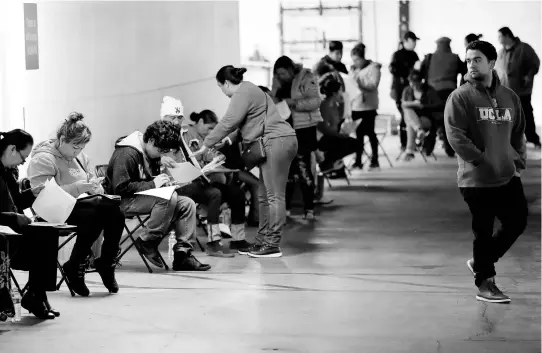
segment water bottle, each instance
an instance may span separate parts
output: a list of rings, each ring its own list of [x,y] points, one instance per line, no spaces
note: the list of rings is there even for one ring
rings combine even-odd
[[[173,258],[174,253],[173,249],[176,243],[176,236],[174,231],[172,231],[169,233],[168,244],[168,256],[170,259]]]
[[[21,297],[18,291],[12,289],[12,293],[11,294],[14,307],[15,313],[14,317],[12,319],[13,322],[16,322],[21,321]]]

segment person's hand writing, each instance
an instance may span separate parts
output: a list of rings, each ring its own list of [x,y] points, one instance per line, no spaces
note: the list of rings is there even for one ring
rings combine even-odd
[[[91,192],[95,188],[95,184],[92,183],[85,180],[80,180],[74,183],[80,195],[81,194]]]
[[[170,179],[170,177],[166,174],[161,174],[157,176],[153,179],[156,188],[159,188],[169,183]]]
[[[32,219],[24,215],[20,214],[18,214],[17,217],[17,224],[19,227],[23,227],[28,225],[32,223]]]

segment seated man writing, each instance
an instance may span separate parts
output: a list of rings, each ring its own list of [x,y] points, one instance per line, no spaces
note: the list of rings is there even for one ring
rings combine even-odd
[[[136,244],[148,260],[157,267],[163,266],[159,257],[158,246],[172,228],[175,232],[177,242],[174,247],[174,258],[172,267],[176,271],[206,271],[210,269],[210,265],[200,263],[192,254],[192,246],[189,241],[196,236],[196,205],[190,198],[181,196],[174,192],[169,200],[147,195],[136,195],[135,193],[168,185],[170,181],[169,176],[160,173],[160,158],[167,153],[178,150],[178,143],[180,136],[180,128],[171,122],[163,121],[158,121],[148,126],[144,134],[137,131],[117,141],[114,152],[109,163],[104,184],[106,191],[110,194],[121,195],[121,209],[128,214],[150,214],[150,219],[146,222],[145,233],[137,239]]]
[[[445,102],[441,101],[436,91],[431,87],[423,82],[423,77],[420,71],[414,69],[409,76],[409,85],[403,90],[402,99],[402,105],[405,121],[407,128],[407,143],[405,161],[413,160],[416,149],[416,140],[422,148],[424,140],[434,126],[434,115],[443,111]]]

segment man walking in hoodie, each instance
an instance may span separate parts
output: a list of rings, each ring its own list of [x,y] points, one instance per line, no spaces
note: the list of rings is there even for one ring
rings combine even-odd
[[[536,132],[536,128],[531,101],[534,77],[538,73],[540,65],[540,61],[537,55],[533,49],[529,44],[522,42],[519,38],[514,36],[511,30],[507,27],[504,27],[499,30],[499,41],[504,47],[499,51],[496,66],[496,70],[503,85],[513,90],[520,98],[526,120],[526,137],[528,141],[534,144],[536,148],[541,148],[540,138]]]
[[[449,95],[457,88],[458,75],[463,76],[466,72],[466,67],[457,54],[453,53],[450,46],[451,39],[446,37],[441,37],[436,41],[437,47],[436,51],[431,54],[427,54],[422,61],[420,69],[425,79],[426,83],[436,91],[438,96],[442,102],[443,107]],[[441,127],[443,131],[443,110],[439,112],[434,112],[435,121],[430,134],[424,143],[424,150],[428,156],[432,153],[436,142],[437,132]],[[454,151],[449,144],[444,130],[443,135],[444,149],[448,156],[453,157]]]
[[[168,185],[170,180],[168,175],[160,174],[160,157],[172,151],[177,151],[179,147],[180,126],[168,121],[158,121],[148,126],[144,134],[137,131],[118,140],[108,166],[104,185],[109,194],[122,196],[121,209],[128,214],[151,214],[146,224],[145,233],[136,240],[136,244],[146,258],[157,267],[164,267],[159,255],[158,246],[172,228],[175,232],[177,242],[174,247],[173,270],[178,271],[206,271],[210,269],[209,265],[200,263],[192,254],[192,247],[189,241],[195,237],[196,229],[196,207],[194,201],[186,197],[178,195],[174,192],[169,200],[145,195],[135,195],[139,192]]]
[[[458,174],[458,184],[460,191],[472,214],[472,229],[474,234],[473,249],[473,258],[467,261],[467,265],[475,277],[475,284],[479,290],[476,299],[483,301],[497,303],[508,303],[511,299],[500,291],[495,282],[495,264],[509,249],[523,232],[527,222],[527,204],[519,174],[526,168],[526,144],[524,136],[525,120],[519,97],[511,90],[502,85],[493,69],[497,58],[496,49],[489,42],[477,41],[467,45],[466,56],[468,71],[466,77],[467,83],[458,88],[450,95],[445,108],[445,124],[450,144],[457,154],[459,167]],[[499,219],[501,226],[493,233],[495,217]]]

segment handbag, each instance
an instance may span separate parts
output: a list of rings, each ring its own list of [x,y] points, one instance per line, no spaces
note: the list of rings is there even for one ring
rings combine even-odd
[[[263,140],[263,136],[265,135],[265,125],[267,116],[268,104],[268,97],[266,93],[262,92],[265,96],[265,100],[266,104],[265,113],[263,124],[263,131],[262,136],[258,138],[254,141],[243,145],[243,149],[241,153],[241,158],[246,168],[250,170],[260,165],[266,161],[266,157],[265,148]]]
[[[95,194],[82,197],[78,198],[76,202],[76,206],[78,206],[78,209],[86,207],[94,208],[99,207],[115,207],[119,206],[121,201],[121,197],[117,195]],[[77,157],[76,160],[79,165],[86,174],[87,172]]]

